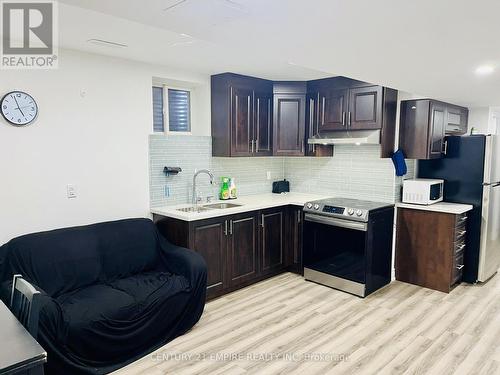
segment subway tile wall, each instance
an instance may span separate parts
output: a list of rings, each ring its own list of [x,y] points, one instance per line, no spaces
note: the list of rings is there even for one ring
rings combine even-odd
[[[400,188],[395,186],[401,183],[395,176],[392,160],[380,158],[380,145],[364,145],[360,146],[350,145],[339,145],[334,147],[334,156],[325,158],[312,158],[294,157],[285,159],[285,174],[293,190],[308,193],[330,194],[343,197],[388,202],[392,203],[398,200],[396,193]]]
[[[272,181],[284,178],[284,158],[278,157],[238,158],[227,158],[211,157],[211,137],[205,136],[180,136],[150,135],[149,141],[150,161],[150,201],[151,207],[189,203],[192,195],[192,180],[195,169],[210,169],[215,175],[217,184],[210,186],[208,176],[200,175],[197,180],[198,194],[204,198],[208,196],[217,196],[219,189],[218,183],[222,176],[234,176],[238,194],[245,195],[270,192],[272,188]],[[166,176],[163,172],[164,166],[182,167],[182,172],[174,176]],[[271,172],[271,179],[267,179],[267,171]]]
[[[209,168],[219,181],[221,176],[231,176],[235,178],[238,194],[245,195],[271,192],[272,181],[285,178],[290,181],[291,190],[297,192],[326,194],[387,202],[399,202],[402,179],[394,176],[394,169],[391,159],[380,159],[380,146],[376,145],[350,146],[351,145],[335,146],[333,157],[319,158],[297,157],[222,158],[211,156],[211,137],[203,136],[179,136],[151,135],[149,140],[150,144],[150,201],[152,207],[185,203],[189,203],[192,195],[192,179],[195,169]],[[204,197],[209,195],[217,196],[219,185],[211,186],[206,176],[198,176],[198,193]],[[164,166],[178,166],[183,170],[178,176],[165,176],[163,172]],[[413,160],[407,160],[409,173],[404,178],[413,178],[415,165]],[[271,179],[267,179],[267,171],[271,171]]]

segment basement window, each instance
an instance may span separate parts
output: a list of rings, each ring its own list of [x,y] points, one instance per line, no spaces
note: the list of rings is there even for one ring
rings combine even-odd
[[[182,134],[190,134],[191,130],[191,113],[190,90],[172,88],[164,86],[153,86],[153,131],[158,132]]]

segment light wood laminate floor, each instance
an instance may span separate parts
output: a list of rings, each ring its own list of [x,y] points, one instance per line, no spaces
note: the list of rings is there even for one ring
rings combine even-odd
[[[152,354],[114,373],[114,375],[205,374],[298,374],[303,375],[328,374],[500,374],[500,279],[498,275],[484,285],[463,284],[447,294],[395,281],[383,289],[364,299],[309,282],[294,274],[286,273],[207,303],[202,319],[191,331],[171,342]]]

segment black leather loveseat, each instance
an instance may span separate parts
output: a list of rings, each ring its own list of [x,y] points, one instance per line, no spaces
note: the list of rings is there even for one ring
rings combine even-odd
[[[38,340],[48,353],[48,363],[46,369],[48,374],[105,374],[134,361],[189,330],[200,318],[204,308],[206,289],[206,266],[202,257],[195,252],[172,245],[160,235],[152,221],[147,219],[130,219],[25,235],[12,240],[0,248],[1,297],[7,303],[12,275],[18,273],[43,292],[43,305],[40,315]]]

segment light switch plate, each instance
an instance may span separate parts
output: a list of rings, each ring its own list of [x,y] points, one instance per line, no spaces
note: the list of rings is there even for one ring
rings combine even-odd
[[[68,184],[67,187],[67,198],[72,199],[77,197],[77,193],[76,186],[72,184]]]

